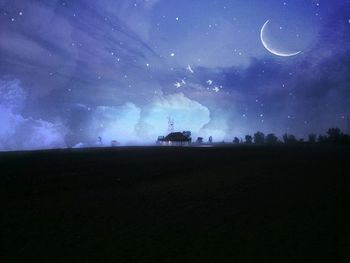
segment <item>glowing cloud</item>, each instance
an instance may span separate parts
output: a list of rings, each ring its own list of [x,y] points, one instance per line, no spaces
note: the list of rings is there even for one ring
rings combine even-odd
[[[193,134],[198,134],[201,128],[210,121],[210,113],[208,108],[197,102],[188,98],[182,93],[178,93],[155,98],[153,102],[144,110],[138,130],[138,135],[148,141],[154,141],[158,135],[164,135],[167,133],[168,123],[168,118],[171,117],[174,121],[176,131],[182,131],[187,130],[192,131]]]
[[[65,143],[64,138],[66,130],[63,125],[42,120],[37,120],[30,117],[25,117],[20,114],[24,106],[26,98],[24,90],[22,89],[19,81],[15,80],[13,81],[0,81],[0,117],[1,121],[0,132],[0,150],[28,150],[37,149],[58,148],[65,147]]]
[[[90,123],[88,128],[91,137],[96,139],[100,136],[102,139],[102,143],[107,146],[111,146],[111,141],[115,140],[122,144],[139,142],[139,139],[135,133],[135,128],[139,121],[141,109],[134,104],[129,102],[121,106],[114,107],[100,106],[95,109],[92,114],[92,119]]]

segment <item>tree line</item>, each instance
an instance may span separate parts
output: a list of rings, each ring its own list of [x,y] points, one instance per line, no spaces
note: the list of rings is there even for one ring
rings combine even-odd
[[[285,133],[282,137],[281,141],[275,134],[271,133],[266,135],[262,132],[258,131],[253,135],[246,135],[243,140],[236,137],[234,138],[233,143],[238,144],[252,144],[263,145],[267,144],[271,145],[278,144],[287,144],[289,145],[305,143],[312,144],[327,144],[346,145],[350,145],[350,134],[345,134],[338,128],[329,128],[325,135],[309,134],[307,140],[303,139],[304,138],[299,139],[292,134]]]

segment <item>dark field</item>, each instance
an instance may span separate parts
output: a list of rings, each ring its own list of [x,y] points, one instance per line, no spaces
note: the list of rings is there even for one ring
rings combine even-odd
[[[79,150],[65,150],[25,153],[0,153],[0,262],[320,262],[350,262],[350,148],[317,146],[281,147],[253,147],[194,148],[126,148]]]

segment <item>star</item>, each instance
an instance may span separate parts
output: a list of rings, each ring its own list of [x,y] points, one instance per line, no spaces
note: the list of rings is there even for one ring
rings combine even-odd
[[[183,85],[179,82],[175,82],[174,86],[177,88],[179,88]]]
[[[189,65],[188,64],[187,69],[188,71],[193,74],[194,72],[191,66]]]

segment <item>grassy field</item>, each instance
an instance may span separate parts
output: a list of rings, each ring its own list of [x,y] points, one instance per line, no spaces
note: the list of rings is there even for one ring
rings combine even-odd
[[[350,262],[350,148],[310,146],[286,147],[249,146],[242,147],[184,148],[143,147],[4,153],[0,153],[0,262],[208,262]]]

